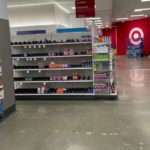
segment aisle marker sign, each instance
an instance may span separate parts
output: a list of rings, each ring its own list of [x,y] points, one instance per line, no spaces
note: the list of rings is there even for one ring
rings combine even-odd
[[[130,31],[129,35],[129,39],[130,39],[132,44],[135,45],[139,45],[141,43],[141,39],[145,38],[144,37],[144,34],[142,29],[140,28],[136,28],[138,27],[134,28]]]
[[[77,0],[75,1],[76,11],[76,18],[84,18],[91,17],[95,17],[95,0]]]

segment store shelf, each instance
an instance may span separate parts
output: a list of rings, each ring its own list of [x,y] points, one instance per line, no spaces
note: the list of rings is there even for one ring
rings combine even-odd
[[[67,56],[42,56],[28,57],[11,57],[14,59],[43,59],[56,58],[73,58],[86,57],[92,57],[92,55],[69,55]]]
[[[62,68],[48,69],[50,68],[46,69],[14,69],[14,71],[55,71],[68,70],[90,70],[93,68],[91,67],[87,68]]]
[[[13,81],[16,83],[89,83],[94,81],[92,80],[74,80],[70,81],[66,80],[68,81]]]
[[[73,93],[69,94],[15,94],[15,96],[52,96],[50,95],[55,96],[76,96],[76,95],[80,96],[89,95],[94,95],[94,93]]]
[[[94,62],[111,62],[108,60],[94,60]]]
[[[47,46],[51,46],[64,45],[71,45],[84,44],[92,44],[92,42],[69,42],[71,43],[67,42],[69,43],[65,42],[67,43],[63,42],[65,43],[57,43],[43,44],[30,44],[16,45],[12,45],[12,47],[32,47],[36,48],[37,45],[37,47],[40,46],[44,46],[42,47]]]

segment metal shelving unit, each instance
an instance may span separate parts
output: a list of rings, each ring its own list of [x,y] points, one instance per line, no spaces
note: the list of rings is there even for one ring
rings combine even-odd
[[[95,97],[100,99],[104,97],[108,98],[115,97],[116,99],[117,93],[112,92],[111,87],[112,83],[114,82],[113,77],[113,72],[111,52],[111,43],[101,43],[100,46],[107,46],[110,48],[101,49],[101,52],[92,50],[91,54],[79,54],[84,51],[85,51],[86,47],[90,47],[93,49],[95,43],[91,42],[82,42],[72,42],[68,43],[68,42],[61,43],[57,42],[58,43],[38,44],[28,44],[12,45],[12,55],[19,54],[24,54],[23,56],[12,56],[14,66],[30,66],[29,68],[22,68],[24,69],[16,68],[14,70],[14,78],[25,78],[21,80],[15,80],[14,83],[15,87],[15,91],[18,89],[27,89],[25,88],[34,89],[45,88],[49,89],[52,88],[56,89],[63,88],[66,90],[71,88],[74,89],[78,88],[85,89],[85,88],[88,90],[68,93],[51,93],[47,92],[41,93],[16,93],[16,98],[21,99],[27,97],[31,99],[36,97],[37,99],[47,97],[48,99],[52,99],[56,96],[58,99],[58,97],[62,98],[62,96],[66,98],[68,96],[72,98],[82,97],[86,96],[93,99]],[[36,66],[40,63],[47,66],[52,62],[56,62],[59,64],[82,64],[84,60],[89,62],[89,59],[92,63],[91,66],[87,65],[80,67],[69,67],[43,68],[45,67],[39,68],[35,68],[34,70],[30,65]],[[46,56],[31,56],[23,53],[25,52],[34,54],[43,52],[49,54],[48,51],[63,52],[65,47],[73,49],[72,48],[76,51],[78,51],[78,55],[66,55],[68,56],[63,55],[59,56],[60,55],[54,56],[50,55]],[[53,76],[57,78],[61,76],[69,77],[74,74],[79,74],[80,79],[64,80],[60,79],[54,80],[33,80],[32,77],[51,77]],[[95,86],[100,84],[104,84],[108,82],[109,88],[108,92],[102,92],[97,90]],[[109,74],[108,79],[104,80],[95,80],[95,74]],[[109,64],[108,67],[104,67],[103,69],[96,70],[95,64]],[[100,55],[103,54],[107,54],[109,59],[95,59],[95,55]],[[84,77],[84,79],[81,78]]]

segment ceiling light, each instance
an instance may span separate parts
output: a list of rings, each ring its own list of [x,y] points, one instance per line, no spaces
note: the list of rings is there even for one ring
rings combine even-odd
[[[134,12],[140,12],[150,10],[150,8],[142,8],[138,9],[135,9]]]
[[[120,21],[121,20],[128,20],[130,18],[117,18],[116,20]]]
[[[54,2],[55,6],[56,5],[61,9],[67,13],[71,13],[69,11],[57,2]]]
[[[100,23],[98,22],[94,24],[100,25],[101,24],[102,25],[104,23]]]
[[[136,15],[131,15],[131,17],[141,17],[145,15],[143,14],[140,14]]]
[[[8,8],[12,8],[23,7],[38,6],[45,5],[49,5],[54,4],[67,13],[71,13],[69,11],[57,2],[53,2],[49,3],[35,3],[31,4],[19,5],[9,5]]]
[[[103,20],[98,19],[100,20],[86,20],[86,22],[94,22],[92,21],[97,22],[101,22]]]
[[[86,18],[86,20],[100,20],[102,18],[98,17],[96,18]]]
[[[150,0],[141,0],[141,2],[150,2]]]

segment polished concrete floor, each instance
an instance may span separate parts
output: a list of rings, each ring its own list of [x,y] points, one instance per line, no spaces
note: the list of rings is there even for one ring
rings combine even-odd
[[[0,150],[150,150],[150,61],[149,57],[135,60],[123,57],[119,57],[117,63],[116,73],[119,91],[119,101],[39,101],[21,102],[17,102],[17,111],[1,123],[0,124]]]

